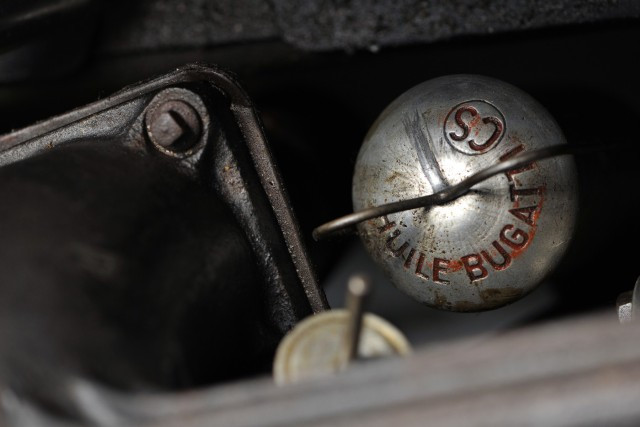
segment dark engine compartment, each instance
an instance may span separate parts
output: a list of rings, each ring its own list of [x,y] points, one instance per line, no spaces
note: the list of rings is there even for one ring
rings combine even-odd
[[[82,1],[10,2],[0,8],[0,133],[7,133],[98,100],[136,82],[172,71],[187,63],[212,63],[235,74],[255,106],[313,266],[331,307],[342,306],[343,283],[352,271],[367,271],[377,288],[369,310],[384,316],[404,331],[416,347],[601,311],[615,312],[617,295],[632,289],[639,272],[633,242],[640,234],[636,213],[639,204],[633,190],[639,150],[634,129],[640,115],[640,87],[634,62],[640,51],[639,7],[633,2],[563,1],[552,6],[544,2],[419,2],[257,1],[148,0],[135,3]],[[96,299],[104,302],[105,318],[123,313],[116,323],[131,334],[123,341],[106,333],[95,353],[77,355],[91,361],[89,376],[117,389],[136,389],[152,377],[150,389],[183,390],[268,374],[276,343],[294,322],[317,310],[292,291],[290,312],[265,315],[264,293],[256,284],[267,276],[234,216],[238,213],[217,203],[206,183],[188,181],[188,166],[166,166],[169,160],[157,158],[142,168],[129,151],[83,149],[81,143],[65,157],[45,154],[22,163],[0,167],[0,201],[1,230],[0,271],[43,286],[37,295],[15,284],[0,302],[1,323],[10,325],[31,298],[34,309],[45,313],[83,306],[83,299],[57,287],[62,283],[90,279],[96,283]],[[594,155],[577,156],[580,205],[574,240],[562,263],[536,292],[509,307],[483,314],[451,314],[423,307],[396,292],[366,256],[357,237],[316,242],[310,236],[315,226],[351,211],[351,180],[356,156],[366,131],[386,105],[401,93],[422,81],[448,74],[480,74],[504,80],[528,92],[551,112],[571,145],[604,147]],[[2,351],[0,365],[19,367],[24,359],[44,366],[58,356],[22,340],[29,325],[5,329],[2,346],[19,352]],[[70,317],[51,330],[52,347],[82,347],[83,334],[103,331],[98,323]],[[147,318],[167,320],[166,313],[180,311],[182,298],[189,301],[190,313],[168,339],[162,323],[145,323]],[[86,236],[115,245],[109,254],[73,250],[73,245],[86,245]],[[47,283],[65,262],[89,268],[55,283]],[[199,296],[206,291],[190,278],[221,283],[215,296]],[[22,256],[21,244],[34,240],[45,242],[32,258]],[[224,126],[233,119],[220,112],[225,141],[241,138]],[[150,236],[133,243],[127,238],[139,232],[143,218]],[[148,300],[152,285],[167,288],[158,301]],[[207,102],[216,112],[228,107],[213,94]],[[50,382],[49,373],[32,372],[36,385]],[[121,369],[114,361],[123,357],[136,362]],[[41,396],[50,392],[26,387],[21,392]],[[115,283],[117,288],[100,297],[105,285]],[[218,301],[215,311],[199,299]],[[139,212],[124,209],[143,200]],[[172,289],[175,282],[188,282],[188,288]],[[266,206],[261,192],[255,210]],[[83,218],[83,208],[100,214]],[[229,143],[234,156],[247,157]],[[60,170],[52,182],[49,171]],[[167,362],[174,355],[181,363]],[[112,163],[120,165],[114,176]]]

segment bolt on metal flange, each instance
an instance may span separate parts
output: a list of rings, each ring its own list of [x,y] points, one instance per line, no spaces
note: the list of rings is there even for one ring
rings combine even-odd
[[[208,118],[205,107],[200,98],[192,92],[179,88],[170,88],[158,94],[152,101],[147,109],[144,119],[147,136],[154,146],[165,154],[178,157],[184,157],[193,154],[197,145],[201,142],[206,131],[206,125]]]

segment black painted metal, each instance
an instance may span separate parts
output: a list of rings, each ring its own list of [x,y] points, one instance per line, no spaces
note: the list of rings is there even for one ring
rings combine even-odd
[[[313,51],[365,49],[376,51],[381,47],[433,42],[463,36],[482,35],[579,24],[638,18],[640,7],[634,0],[582,0],[534,1],[495,0],[490,2],[475,0],[359,0],[347,1],[305,0],[219,0],[213,3],[207,0],[139,0],[134,7],[126,0],[112,0],[104,11],[105,31],[100,41],[104,50],[118,52],[211,46],[268,39],[280,39],[300,49]]]
[[[127,89],[107,99],[0,138],[0,196],[3,200],[0,248],[0,316],[0,380],[17,391],[61,411],[73,412],[66,383],[71,378],[84,377],[124,389],[174,389],[241,377],[269,369],[276,343],[301,318],[328,307],[324,295],[318,286],[251,102],[232,77],[215,68],[186,66],[166,76]],[[158,149],[146,136],[144,117],[151,99],[173,89],[200,114],[203,142],[184,156],[174,157]]]

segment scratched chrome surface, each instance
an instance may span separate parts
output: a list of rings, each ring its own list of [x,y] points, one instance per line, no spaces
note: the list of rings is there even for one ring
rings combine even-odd
[[[529,293],[560,260],[572,237],[577,206],[577,188],[574,161],[569,155],[535,162],[532,168],[512,175],[511,179],[505,174],[494,177],[474,187],[474,191],[447,205],[402,212],[359,224],[358,230],[368,252],[382,267],[395,286],[413,298],[430,306],[455,311],[478,311],[496,308],[514,301]],[[500,161],[503,156],[555,144],[566,143],[559,127],[546,110],[528,95],[511,85],[484,76],[458,75],[430,80],[409,90],[388,106],[373,125],[365,139],[357,158],[352,189],[355,210],[432,193],[460,181],[483,168]],[[536,188],[536,194],[525,194]]]

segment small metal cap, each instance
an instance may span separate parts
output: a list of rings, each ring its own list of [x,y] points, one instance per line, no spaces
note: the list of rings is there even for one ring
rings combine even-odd
[[[205,131],[205,126],[208,126],[208,115],[201,99],[193,92],[180,88],[170,88],[159,93],[151,102],[145,114],[145,130],[150,141],[157,149],[168,155],[176,157],[183,157],[192,154],[196,146],[202,142]]]
[[[471,191],[442,205],[408,210],[368,220],[358,225],[358,232],[368,252],[384,270],[395,286],[416,300],[432,307],[463,312],[493,309],[517,300],[535,288],[560,260],[572,237],[577,207],[577,190],[575,166],[569,155],[529,163],[476,184]],[[385,109],[366,136],[357,159],[352,187],[354,211],[426,196],[450,187],[488,167],[543,148],[565,144],[561,130],[546,110],[528,95],[512,86],[494,79],[470,75],[457,75],[430,80],[409,90]]]
[[[273,371],[275,382],[280,385],[288,384],[335,374],[345,369],[349,362],[345,348],[345,338],[351,317],[351,313],[347,310],[332,310],[306,318],[293,329],[288,333],[278,347],[274,362]],[[367,312],[363,318],[362,331],[359,335],[358,358],[363,359],[410,354],[410,345],[402,333],[392,325],[383,319]]]

